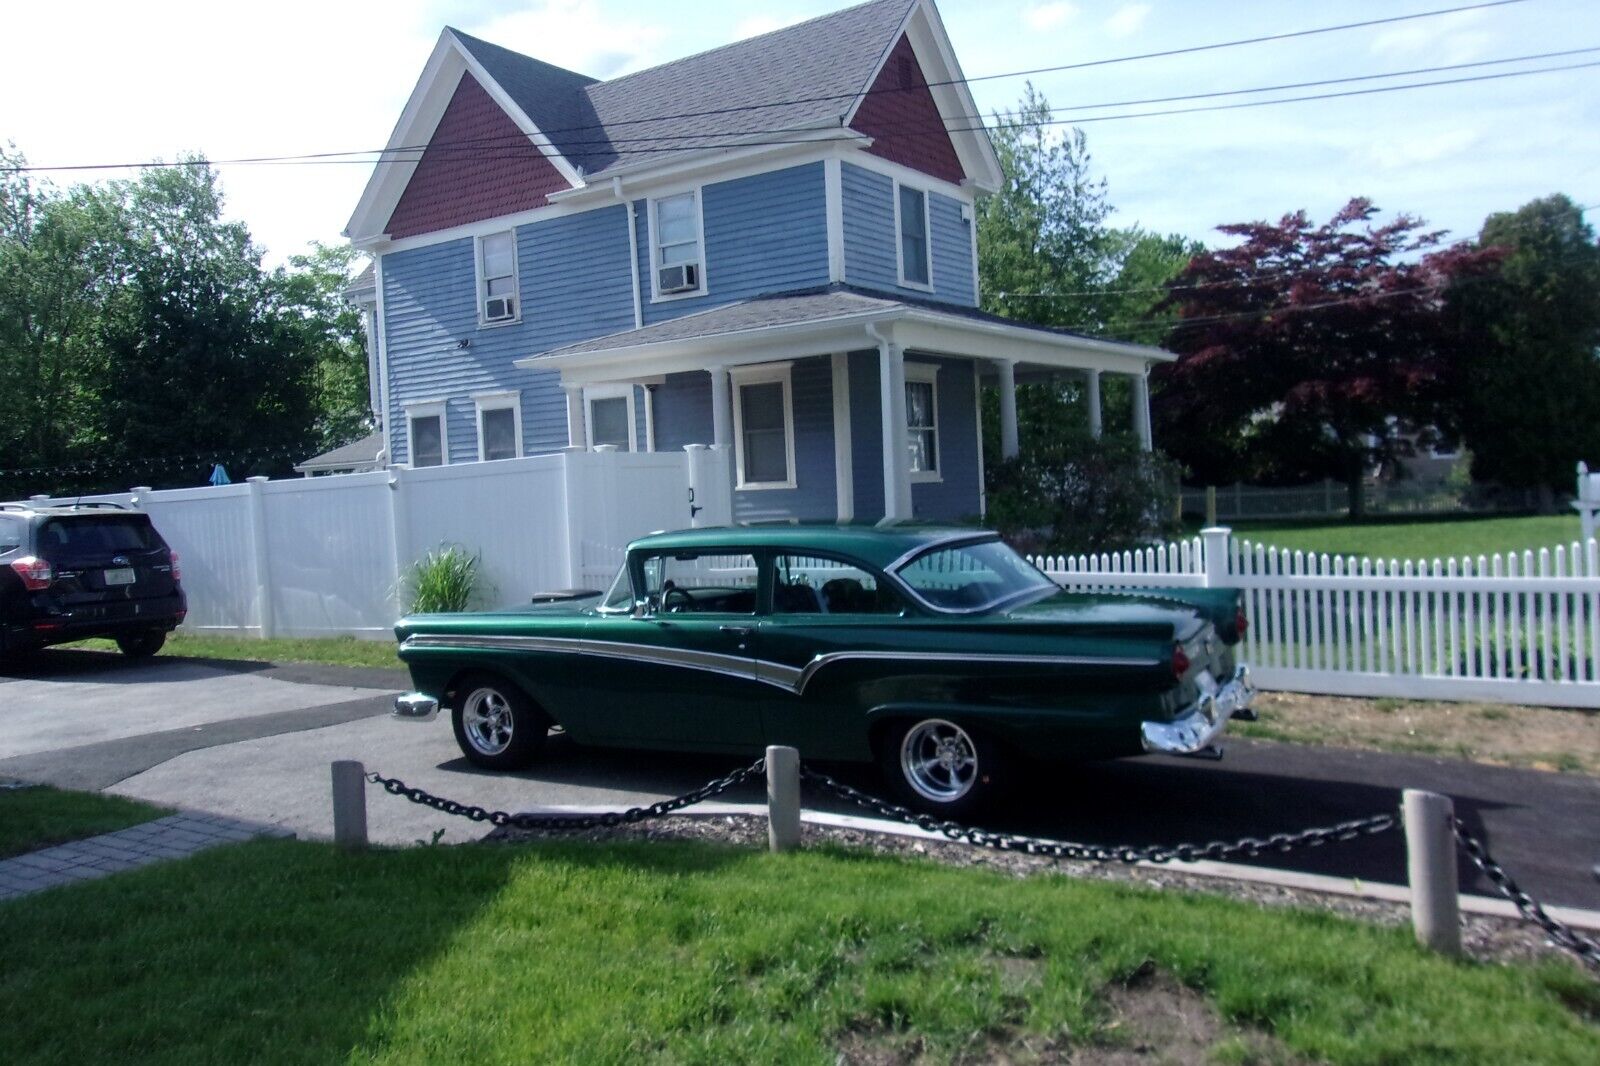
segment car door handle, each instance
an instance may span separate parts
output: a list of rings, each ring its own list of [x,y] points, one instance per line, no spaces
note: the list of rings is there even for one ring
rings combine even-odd
[[[721,632],[735,635],[741,638],[748,637],[753,631],[753,627],[741,625],[725,624],[718,627]]]

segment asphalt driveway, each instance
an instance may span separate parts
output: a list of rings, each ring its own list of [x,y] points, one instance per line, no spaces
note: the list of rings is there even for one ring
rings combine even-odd
[[[459,756],[447,722],[403,723],[386,717],[389,695],[406,683],[401,671],[164,660],[131,666],[108,654],[57,651],[23,671],[0,672],[0,775],[94,789],[281,825],[313,837],[330,835],[328,764],[344,757],[461,802],[517,811],[577,805],[632,806],[688,791],[732,768],[736,759],[583,749],[555,737],[543,762],[524,774],[502,775],[479,772]],[[1600,858],[1600,781],[1587,777],[1481,766],[1449,760],[1235,741],[1222,762],[1148,758],[1037,772],[989,827],[1104,844],[1201,842],[1323,825],[1395,808],[1402,787],[1428,788],[1455,796],[1458,813],[1530,891],[1550,903],[1600,909],[1600,886],[1590,869]],[[1262,865],[1394,883],[1405,882],[1402,837],[1390,835],[1257,860]],[[372,836],[380,842],[459,841],[480,837],[487,828],[373,791],[368,800]],[[870,767],[834,767],[833,772],[866,790],[883,791]],[[1474,869],[1462,866],[1463,890],[1493,894]],[[751,786],[724,796],[728,802],[761,803],[763,791]],[[861,814],[817,795],[807,805]]]

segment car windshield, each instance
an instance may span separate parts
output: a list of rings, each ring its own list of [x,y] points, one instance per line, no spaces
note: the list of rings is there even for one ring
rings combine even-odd
[[[928,549],[897,569],[896,574],[927,603],[942,610],[981,611],[1034,596],[1042,596],[1057,590],[1058,586],[1010,547],[996,539]]]
[[[621,566],[611,587],[600,606],[600,610],[608,612],[624,612],[632,610],[634,597],[629,567],[625,559]]]

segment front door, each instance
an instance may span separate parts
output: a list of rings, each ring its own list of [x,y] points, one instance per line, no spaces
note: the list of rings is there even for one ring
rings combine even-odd
[[[585,632],[596,654],[583,656],[581,690],[590,701],[594,739],[620,744],[639,744],[708,751],[750,751],[762,747],[762,686],[756,679],[752,644],[756,633],[757,569],[754,557],[743,553],[728,555],[657,555],[643,559],[643,587],[635,592],[649,607],[644,616],[602,615],[587,624]]]

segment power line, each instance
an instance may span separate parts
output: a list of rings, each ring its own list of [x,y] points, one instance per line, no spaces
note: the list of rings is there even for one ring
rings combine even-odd
[[[1230,48],[1407,21],[1525,2],[1521,0],[1488,0],[1484,2],[1428,11],[1215,43],[1017,71],[1004,72],[974,77],[927,82],[908,88],[870,89],[865,92],[794,98],[728,107],[614,121],[603,125],[594,123],[540,131],[547,136],[561,133],[610,129],[622,126],[747,112],[804,103],[854,99],[875,93],[917,91],[921,88],[960,84],[1088,68]],[[336,158],[350,156],[389,155],[402,152],[422,152],[428,145],[412,145],[393,148],[257,157],[215,161],[114,163],[4,168],[4,172],[71,171],[200,165],[224,165],[291,162],[370,162],[365,159]],[[731,147],[726,145],[679,145],[668,150],[681,151]],[[1219,94],[1194,94],[1189,97],[1167,98],[1173,100],[1271,90],[1255,89]],[[1122,104],[1082,105],[1088,109],[1128,105]],[[377,162],[412,161],[380,158]],[[592,156],[603,153],[562,153]],[[716,136],[742,136],[746,134],[717,134]],[[988,127],[972,127],[971,133]],[[1386,76],[1405,76],[1402,72]],[[1166,102],[1161,99],[1144,102]],[[768,142],[778,144],[799,142]]]

